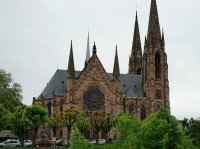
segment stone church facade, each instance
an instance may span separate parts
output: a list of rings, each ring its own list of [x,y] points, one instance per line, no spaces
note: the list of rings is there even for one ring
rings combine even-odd
[[[92,50],[92,54],[90,57],[89,40],[89,35],[88,33],[87,49],[86,54],[85,67],[80,71],[75,70],[74,64],[72,40],[71,42],[68,66],[68,70],[57,70],[38,98],[33,98],[33,103],[37,102],[41,102],[43,106],[47,108],[49,114],[50,116],[55,109],[62,111],[69,107],[73,106],[80,111],[90,113],[95,110],[100,110],[106,113],[111,113],[111,115],[115,115],[119,111],[128,112],[139,117],[142,120],[159,109],[160,107],[164,107],[170,110],[169,95],[168,66],[167,61],[167,55],[165,49],[165,44],[164,33],[160,31],[159,19],[157,9],[156,0],[151,0],[151,5],[149,19],[149,24],[147,33],[147,37],[145,37],[145,42],[143,52],[142,51],[137,13],[136,14],[131,55],[129,58],[129,71],[125,74],[120,73],[119,61],[118,60],[117,45],[114,60],[113,73],[107,73],[98,57],[97,50],[95,43]],[[62,137],[66,137],[67,132],[66,128],[62,128],[57,133],[57,138]],[[50,138],[53,134],[43,126],[42,126],[39,133],[46,132]]]

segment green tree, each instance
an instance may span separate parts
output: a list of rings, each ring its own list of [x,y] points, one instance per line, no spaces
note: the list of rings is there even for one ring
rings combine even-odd
[[[67,128],[68,132],[68,140],[70,137],[71,129],[74,124],[77,123],[79,113],[74,107],[70,107],[64,111],[64,124]]]
[[[30,106],[26,108],[25,115],[28,120],[29,124],[29,125],[34,131],[33,139],[34,141],[37,136],[37,132],[40,125],[44,123],[49,121],[49,119],[46,109],[42,107],[41,106],[40,104],[36,104],[31,106]]]
[[[81,133],[77,127],[73,127],[72,130],[71,134],[70,135],[70,149],[88,149],[89,147],[89,146],[88,142],[86,142],[84,137]]]
[[[122,142],[126,141],[127,137],[131,138],[137,136],[140,130],[141,124],[140,120],[138,118],[134,117],[131,115],[127,113],[123,113],[121,112],[117,114],[113,119],[113,124],[115,128],[115,130],[114,134],[118,142]],[[134,141],[133,139],[132,141]]]
[[[193,140],[193,144],[199,147],[200,147],[200,120],[193,120],[193,122],[192,122],[190,127],[189,128],[189,135],[192,139]]]
[[[179,147],[177,146],[182,144],[183,136],[184,138],[183,132],[178,122],[174,116],[171,116],[169,111],[165,109],[160,109],[159,111],[151,115],[146,119],[143,122],[140,133],[140,140],[142,141],[141,144],[144,148],[153,148],[174,149],[178,148]]]
[[[112,118],[110,114],[111,113],[107,113],[105,119],[102,129],[102,130],[105,134],[106,138],[105,137],[107,143],[108,140],[108,133],[111,129],[113,125],[112,124]]]
[[[22,95],[21,96],[22,92],[21,86],[17,83],[13,83],[13,81],[10,73],[6,73],[6,71],[1,69],[0,70],[0,104],[2,104],[4,108],[8,110],[9,111],[13,112],[15,111],[15,107],[21,105]]]
[[[21,142],[21,145],[23,148],[24,144],[24,138],[26,130],[29,126],[28,120],[25,115],[25,106],[20,106],[16,107],[16,108],[14,113],[11,113],[10,119],[11,121],[10,120],[11,127],[14,133],[14,134],[18,136]]]
[[[96,144],[98,144],[99,134],[99,133],[103,128],[103,126],[105,122],[105,117],[103,112],[101,111],[93,111],[91,117],[90,116],[91,125],[93,129],[95,132]]]
[[[49,125],[52,129],[53,133],[53,136],[56,137],[56,133],[57,129],[62,127],[63,125],[63,113],[57,110],[54,110],[54,111],[51,117],[50,118]]]
[[[6,125],[7,120],[8,112],[3,106],[4,105],[0,104],[0,131],[1,129],[5,129],[5,128],[7,124]]]
[[[85,130],[88,130],[91,126],[90,122],[88,118],[87,119],[85,115],[82,111],[79,115],[76,125],[76,126],[82,134],[83,134]]]

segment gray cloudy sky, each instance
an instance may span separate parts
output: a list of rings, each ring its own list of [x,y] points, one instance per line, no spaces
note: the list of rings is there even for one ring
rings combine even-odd
[[[58,67],[60,69],[67,69],[70,42],[71,38],[73,41],[75,65],[76,70],[83,70],[86,47],[87,32],[89,27],[90,35],[90,42],[92,47],[93,41],[96,41],[97,49],[97,53],[107,72],[112,72],[116,44],[118,45],[118,49],[120,69],[121,73],[127,73],[128,69],[128,59],[131,49],[136,7],[137,2],[137,7],[142,46],[144,42],[144,38],[147,32],[150,4],[150,0],[0,0],[0,67],[13,75],[14,81],[20,83],[23,88],[23,103],[30,105],[32,102],[32,97],[40,94]],[[171,113],[178,118],[189,117],[200,117],[200,74],[200,61],[199,57],[200,53],[200,0],[157,0],[157,2],[161,28],[164,28],[166,44],[166,51],[168,55],[170,90]]]

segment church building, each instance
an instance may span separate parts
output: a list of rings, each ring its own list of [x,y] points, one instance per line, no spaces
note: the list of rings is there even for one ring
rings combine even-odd
[[[106,113],[109,113],[114,116],[117,112],[121,111],[128,112],[139,117],[142,120],[159,109],[160,107],[164,107],[170,110],[169,93],[168,68],[167,55],[165,49],[165,44],[164,33],[160,29],[156,0],[151,0],[151,3],[147,35],[145,38],[143,52],[141,46],[139,26],[137,12],[136,13],[134,31],[133,36],[132,49],[129,59],[129,69],[127,73],[120,73],[120,68],[119,66],[117,46],[113,63],[113,72],[106,72],[98,56],[98,47],[94,44],[92,50],[92,55],[90,55],[89,38],[89,33],[88,36],[86,54],[85,65],[83,69],[79,71],[75,69],[74,63],[77,63],[74,61],[73,44],[71,40],[70,51],[67,70],[62,70],[58,69],[54,74],[38,98],[33,98],[33,103],[40,101],[47,110],[50,116],[55,109],[63,111],[67,108],[72,106],[79,110],[89,114],[93,111],[100,110]],[[64,137],[66,133],[66,129],[64,128],[57,133],[57,138]],[[51,132],[47,132],[48,136],[52,136]]]

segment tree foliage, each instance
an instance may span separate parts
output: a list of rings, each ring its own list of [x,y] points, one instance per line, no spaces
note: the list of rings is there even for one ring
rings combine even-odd
[[[190,126],[189,129],[189,135],[192,139],[194,144],[195,145],[200,147],[200,120],[193,120],[193,121]]]
[[[11,74],[6,72],[5,70],[0,69],[0,104],[2,104],[4,108],[8,110],[9,111],[14,112],[15,107],[21,105],[22,95],[22,90],[20,84],[16,83],[14,83],[11,77]]]
[[[18,136],[19,140],[20,138],[21,144],[23,146],[24,135],[25,135],[26,130],[29,126],[28,123],[29,125],[27,117],[25,115],[25,108],[27,107],[23,106],[19,106],[17,107],[16,108],[14,113],[11,113],[10,117],[10,121],[11,127],[15,135]]]
[[[165,109],[160,109],[159,111],[151,115],[146,119],[144,121],[141,128],[140,134],[140,138],[142,146],[146,148],[170,148],[168,149],[174,148],[178,148],[178,144],[181,144],[182,142],[183,137],[183,133],[180,127],[178,122],[174,116],[171,116],[169,111]]]
[[[74,107],[70,107],[64,111],[64,125],[67,127],[68,131],[68,140],[70,137],[71,129],[74,124],[77,123],[79,113]]]
[[[50,118],[49,125],[52,129],[53,133],[53,136],[56,137],[56,133],[57,129],[62,127],[63,125],[63,113],[58,110],[54,110],[53,113]]]
[[[29,124],[29,125],[34,131],[34,139],[36,138],[38,129],[40,125],[44,123],[49,121],[49,118],[47,112],[45,108],[41,107],[42,106],[38,104],[34,104],[36,105],[33,105],[29,107],[26,108],[25,115],[28,120]]]
[[[5,129],[6,123],[7,121],[8,111],[4,108],[2,104],[0,104],[0,130],[3,129]]]
[[[105,120],[104,113],[101,111],[93,111],[91,116],[90,119],[91,125],[93,129],[95,132],[96,143],[98,144],[99,134],[99,133],[103,128],[103,124],[104,126]]]
[[[72,130],[72,131],[70,135],[70,142],[71,144],[70,149],[88,149],[89,147],[89,146],[88,142],[86,142],[84,137],[81,133],[77,127],[73,127]]]
[[[105,120],[103,124],[102,130],[105,134],[106,136],[105,140],[106,139],[107,142],[108,140],[108,133],[111,129],[113,127],[112,123],[113,125],[112,120],[112,118],[110,114],[111,113],[107,113],[105,117]]]
[[[114,117],[113,122],[114,127],[115,125],[115,130],[114,135],[115,135],[118,142],[122,142],[126,141],[128,137],[130,138],[134,136],[137,136],[140,130],[141,124],[140,120],[127,113],[123,113],[121,112],[119,113]],[[133,139],[132,142],[134,141]],[[130,136],[131,135],[133,136]]]
[[[89,119],[87,118],[83,112],[82,112],[78,114],[80,115],[79,116],[77,121],[76,126],[83,135],[83,133],[84,131],[89,129],[91,126]]]

